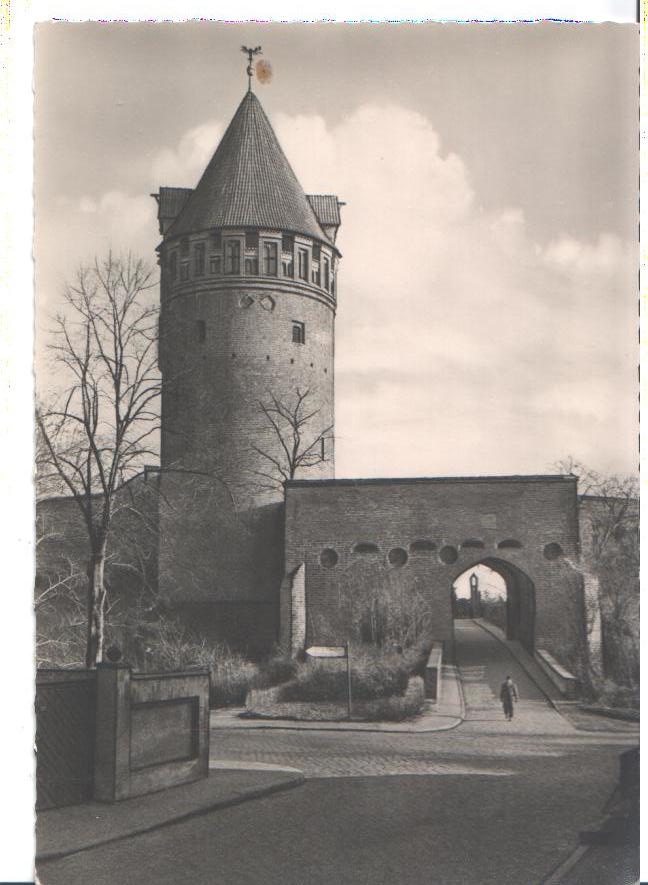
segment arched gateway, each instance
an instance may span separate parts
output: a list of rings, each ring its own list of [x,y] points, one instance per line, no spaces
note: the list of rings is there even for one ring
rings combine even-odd
[[[502,602],[503,625],[508,639],[518,639],[528,650],[533,653],[535,641],[535,613],[536,609],[535,588],[532,580],[520,567],[500,557],[485,557],[465,568],[452,580],[453,588],[464,575],[475,575],[480,566],[485,566],[502,578],[505,586],[505,592]],[[481,608],[480,603],[482,594],[476,584],[477,598],[471,600],[470,616],[475,617],[485,613]],[[457,604],[453,595],[452,604]]]
[[[584,620],[582,579],[574,565],[578,556],[576,477],[535,476],[531,477],[489,477],[296,481],[286,483],[285,526],[285,574],[281,594],[281,642],[294,648],[323,639],[318,632],[322,624],[342,641],[349,630],[343,619],[340,598],[365,578],[387,598],[394,594],[395,602],[409,594],[424,594],[428,603],[432,636],[451,648],[454,634],[451,586],[461,575],[483,563],[497,573],[506,583],[506,627],[508,638],[520,640],[530,652],[542,647],[563,658],[581,638]]]

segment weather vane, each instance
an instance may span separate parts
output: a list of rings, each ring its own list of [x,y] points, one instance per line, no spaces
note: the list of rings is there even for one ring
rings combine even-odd
[[[251,91],[251,83],[254,72],[253,64],[252,63],[253,57],[262,53],[262,46],[257,46],[253,48],[249,48],[243,45],[241,47],[241,51],[247,54],[248,58],[247,74],[248,78],[248,92]]]

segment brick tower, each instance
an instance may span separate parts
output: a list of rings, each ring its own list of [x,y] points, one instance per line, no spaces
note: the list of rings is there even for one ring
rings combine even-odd
[[[334,472],[334,331],[339,253],[335,243],[340,220],[339,200],[333,195],[306,196],[288,162],[257,97],[249,88],[195,189],[163,187],[155,195],[162,241],[158,249],[161,269],[160,366],[163,380],[161,458],[163,482],[177,504],[161,514],[162,534],[160,558],[161,589],[178,603],[201,602],[201,623],[206,617],[204,605],[235,606],[256,602],[277,607],[280,578],[282,473],[288,461],[283,443],[292,442],[290,425],[272,410],[276,404],[294,411],[299,396],[307,395],[300,415],[315,413],[302,428],[302,449],[321,436],[296,477],[331,478]],[[254,613],[234,631],[242,635],[254,630]]]

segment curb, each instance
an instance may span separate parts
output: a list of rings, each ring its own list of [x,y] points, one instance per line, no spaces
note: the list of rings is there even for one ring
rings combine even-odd
[[[87,851],[105,845],[121,841],[139,835],[156,831],[165,827],[219,810],[241,804],[247,801],[265,797],[275,793],[281,792],[295,788],[305,783],[305,776],[301,772],[291,780],[277,784],[273,784],[263,788],[255,788],[227,799],[217,800],[199,808],[176,815],[165,820],[148,825],[140,826],[124,834],[103,839],[98,839],[90,843],[71,850],[55,851],[36,853],[35,862],[44,862],[59,859]]]
[[[210,729],[219,730],[244,731],[255,729],[275,730],[280,731],[303,731],[314,732],[321,731],[347,733],[392,734],[427,734],[450,731],[460,726],[465,720],[465,701],[462,682],[458,666],[444,663],[443,667],[452,671],[458,690],[460,705],[459,717],[445,714],[434,714],[440,719],[451,719],[450,723],[425,728],[371,727],[358,727],[352,724],[346,724],[344,720],[338,722],[310,720],[262,718],[246,718],[247,725],[226,725],[210,724]],[[288,724],[292,722],[297,724]]]
[[[342,727],[337,723],[327,724],[323,720],[321,724],[314,720],[308,723],[310,727],[306,728],[302,725],[278,724],[271,724],[267,721],[258,720],[258,725],[239,726],[235,725],[222,726],[214,725],[210,727],[216,730],[243,731],[256,729],[299,732],[319,732],[323,731],[345,733],[390,734],[428,734],[452,730],[461,725],[464,719],[455,717],[445,717],[453,719],[450,724],[418,729],[404,729],[392,728],[388,729],[372,728]],[[287,722],[292,720],[271,720],[272,723]]]
[[[564,860],[546,876],[542,878],[539,885],[562,885],[564,878],[578,863],[589,850],[591,846],[585,845],[578,845],[565,860]]]

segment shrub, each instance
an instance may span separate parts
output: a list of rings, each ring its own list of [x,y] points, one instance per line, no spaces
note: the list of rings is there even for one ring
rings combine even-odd
[[[604,706],[614,708],[639,710],[639,686],[631,687],[619,685],[610,680],[606,680],[600,684],[596,686],[599,703]]]
[[[258,673],[257,666],[248,661],[241,655],[225,648],[215,657],[210,670],[210,705],[214,707],[232,705],[242,705]]]
[[[372,703],[370,715],[366,717],[372,721],[400,721],[417,715],[422,709],[425,699],[424,683],[420,677],[413,677],[410,681],[406,694],[382,698]]]
[[[225,644],[210,641],[204,638],[197,639],[178,622],[162,617],[147,637],[147,644],[143,666],[144,671],[167,670],[176,670],[188,667],[205,667],[210,669],[210,706],[242,705],[258,671],[257,666],[249,661],[242,655],[233,651]]]
[[[403,652],[403,660],[408,671],[412,675],[424,677],[425,670],[432,646],[433,640],[429,639],[420,641]]]
[[[266,660],[259,665],[259,670],[254,680],[253,687],[261,689],[276,686],[287,682],[296,677],[298,671],[299,665],[296,660],[285,655],[276,654]]]
[[[393,654],[381,654],[377,649],[365,648],[352,650],[352,668],[351,673],[352,695],[355,700],[372,700],[378,698],[403,694],[407,687],[409,674],[408,669],[401,655]],[[346,662],[341,660],[309,662],[299,665],[296,677],[291,681],[281,686],[278,695],[278,701],[345,701],[348,691]]]

